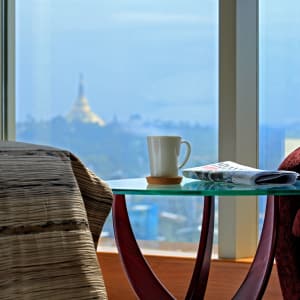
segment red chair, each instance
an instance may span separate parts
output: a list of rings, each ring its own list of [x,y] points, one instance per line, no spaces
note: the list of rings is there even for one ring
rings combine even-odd
[[[300,300],[300,196],[282,196],[278,198],[279,204],[279,220],[278,227],[277,244],[275,256],[277,265],[277,267],[283,298],[287,300]],[[300,147],[299,147],[287,156],[278,169],[300,172]]]
[[[244,281],[234,296],[233,300],[256,299],[262,299],[269,280],[275,255],[280,284],[284,300],[300,300],[300,196],[268,196],[265,216],[262,234],[260,240],[254,260],[248,272]],[[300,146],[286,157],[279,167],[279,169],[300,172]]]

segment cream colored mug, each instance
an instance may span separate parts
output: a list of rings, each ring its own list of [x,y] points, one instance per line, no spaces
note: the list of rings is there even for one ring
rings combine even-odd
[[[150,172],[151,176],[156,177],[178,177],[178,170],[184,166],[188,160],[190,156],[191,150],[191,146],[188,141],[184,140],[179,136],[147,136],[148,151],[150,167]],[[184,158],[182,162],[178,163],[180,153],[180,149],[182,144],[186,144],[186,150]]]

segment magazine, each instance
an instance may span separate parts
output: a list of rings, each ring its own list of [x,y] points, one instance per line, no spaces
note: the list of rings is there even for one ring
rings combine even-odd
[[[191,168],[187,168],[183,170],[183,176],[194,179],[217,182],[223,182],[236,184],[253,185],[264,185],[268,184],[277,185],[290,185],[295,183],[299,175],[297,172],[290,171],[268,170],[264,170],[258,169],[243,165],[230,161],[225,161],[212,164]]]

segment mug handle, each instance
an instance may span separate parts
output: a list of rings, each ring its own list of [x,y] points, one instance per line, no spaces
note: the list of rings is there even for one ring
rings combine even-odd
[[[186,146],[186,152],[185,157],[183,161],[178,167],[178,169],[182,168],[185,165],[189,158],[191,153],[191,146],[189,142],[185,140],[183,140],[182,139],[181,144],[185,144]]]

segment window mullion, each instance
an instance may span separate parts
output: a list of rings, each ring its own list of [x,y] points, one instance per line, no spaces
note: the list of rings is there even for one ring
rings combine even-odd
[[[0,82],[1,96],[0,115],[0,140],[15,140],[15,67],[15,0],[1,0],[0,11],[0,21],[1,25],[0,36],[1,46],[0,53],[1,63]]]
[[[255,167],[258,163],[258,59],[257,53],[258,45],[258,1],[246,0],[237,0],[224,1],[220,0],[219,45],[219,149],[219,161],[230,160]],[[219,202],[219,256],[228,258],[249,257],[255,253],[258,231],[258,224],[257,199],[253,197],[220,197]]]

